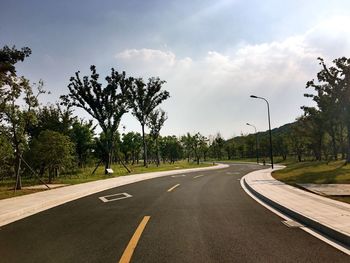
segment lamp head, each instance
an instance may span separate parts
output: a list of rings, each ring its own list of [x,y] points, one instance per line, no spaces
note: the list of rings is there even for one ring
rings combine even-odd
[[[254,95],[250,95],[251,98],[258,98],[258,97]]]

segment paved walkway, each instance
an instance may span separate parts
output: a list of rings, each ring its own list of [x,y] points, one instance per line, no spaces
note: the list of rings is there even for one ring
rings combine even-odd
[[[350,246],[350,204],[345,203],[317,195],[288,185],[274,179],[271,175],[271,169],[265,169],[250,173],[244,177],[245,183],[249,190],[269,204],[295,218],[302,223],[315,229],[339,241],[348,246]],[[284,167],[276,167],[278,170]]]
[[[226,164],[217,164],[219,165],[208,167],[187,169],[183,169],[168,171],[137,174],[96,181],[64,187],[31,194],[7,199],[0,200],[0,226],[8,224],[15,221],[34,214],[62,204],[88,195],[116,187],[154,178],[171,175],[178,174],[202,171],[220,169],[228,167]]]

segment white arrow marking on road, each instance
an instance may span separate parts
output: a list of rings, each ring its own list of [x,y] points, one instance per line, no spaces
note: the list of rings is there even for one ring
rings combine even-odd
[[[133,196],[127,193],[118,193],[116,194],[115,194],[99,197],[100,200],[104,202],[110,202],[119,200],[129,198]],[[114,197],[116,198],[113,198]]]

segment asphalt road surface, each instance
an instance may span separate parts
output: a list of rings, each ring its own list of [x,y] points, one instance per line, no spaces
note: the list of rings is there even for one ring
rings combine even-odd
[[[183,174],[187,176],[166,177],[144,181],[112,189],[85,197],[45,211],[0,228],[0,262],[46,262],[92,262],[115,263],[131,256],[131,262],[262,262],[349,262],[349,256],[339,251],[298,228],[289,228],[282,223],[282,219],[259,204],[243,191],[239,180],[244,174],[262,167],[248,164],[240,165],[236,164],[220,170]],[[107,202],[103,202],[99,197],[126,192],[133,197]],[[105,197],[109,200],[114,197]]]

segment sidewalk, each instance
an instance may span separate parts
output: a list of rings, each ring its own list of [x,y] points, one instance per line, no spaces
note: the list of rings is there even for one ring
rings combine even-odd
[[[288,185],[274,179],[271,175],[271,169],[264,169],[247,174],[244,178],[244,182],[248,189],[256,196],[274,207],[305,225],[317,230],[349,247],[350,245],[350,204],[345,203],[317,195]],[[278,169],[284,168],[280,166],[276,168]]]
[[[0,200],[0,226],[2,226],[34,214],[68,202],[82,197],[112,188],[137,182],[149,179],[171,175],[219,169],[229,167],[225,164],[219,164],[215,166],[199,168],[183,169],[168,171],[137,174],[96,181],[74,185],[64,187],[40,192],[22,196]]]

